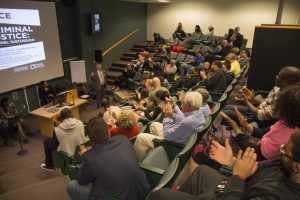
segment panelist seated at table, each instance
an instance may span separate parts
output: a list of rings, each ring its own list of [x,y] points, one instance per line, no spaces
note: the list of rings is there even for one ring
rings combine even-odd
[[[53,86],[48,85],[48,82],[44,80],[40,82],[40,86],[38,90],[39,94],[39,96],[41,103],[42,106],[52,102],[53,100],[54,95],[55,97],[55,92],[53,88],[51,87]]]

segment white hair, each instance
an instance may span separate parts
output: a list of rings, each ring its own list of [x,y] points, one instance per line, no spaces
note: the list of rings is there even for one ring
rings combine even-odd
[[[202,95],[200,93],[196,92],[189,92],[185,94],[185,96],[184,103],[189,104],[191,108],[191,112],[192,111],[198,110],[201,107],[203,102],[202,97]]]

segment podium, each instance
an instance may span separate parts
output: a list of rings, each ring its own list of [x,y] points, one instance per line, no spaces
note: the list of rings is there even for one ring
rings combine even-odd
[[[78,94],[76,89],[68,91],[68,93],[73,93],[72,94],[74,98],[74,105],[70,106],[65,105],[65,106],[56,109],[56,105],[49,107],[42,107],[35,110],[29,113],[30,114],[34,116],[38,117],[39,121],[40,131],[41,129],[41,134],[48,137],[52,137],[53,136],[54,122],[60,115],[61,110],[65,108],[69,108],[71,110],[73,117],[80,120],[79,106],[87,102],[87,100],[82,99],[78,98]],[[69,94],[67,96],[67,103],[73,103],[73,98],[69,97]]]

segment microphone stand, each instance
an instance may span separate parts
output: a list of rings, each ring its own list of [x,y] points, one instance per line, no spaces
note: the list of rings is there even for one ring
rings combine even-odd
[[[19,156],[23,156],[27,154],[28,152],[28,151],[23,149],[22,143],[20,135],[19,136],[19,140],[21,149],[22,150],[18,151],[17,155]]]

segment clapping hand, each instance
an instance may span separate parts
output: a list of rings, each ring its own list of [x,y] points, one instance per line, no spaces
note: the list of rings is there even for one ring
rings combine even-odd
[[[245,86],[243,87],[242,88],[242,93],[245,98],[250,101],[254,100],[254,93],[255,95],[253,88],[251,91]]]
[[[252,148],[248,147],[242,156],[243,151],[241,149],[239,152],[235,163],[233,166],[233,175],[236,175],[245,179],[249,177],[254,174],[258,167],[258,162],[256,162],[257,156],[255,152],[254,148]]]
[[[174,111],[173,110],[170,104],[166,104],[163,108],[163,111],[165,115],[165,117],[172,118],[173,118]]]
[[[220,114],[227,122],[233,129],[236,134],[238,134],[242,132],[240,128],[237,123],[233,120],[227,115],[222,111],[221,110]]]
[[[248,123],[246,118],[242,115],[238,109],[238,107],[236,106],[234,106],[234,109],[236,113],[238,119],[240,123],[246,130],[249,134],[252,134],[253,132],[253,127]]]
[[[209,153],[210,158],[216,161],[222,165],[229,166],[227,167],[232,167],[234,162],[234,158],[233,156],[231,147],[229,143],[229,141],[228,137],[225,141],[225,147],[222,146],[222,145],[215,141],[212,141],[210,148],[210,152]]]

